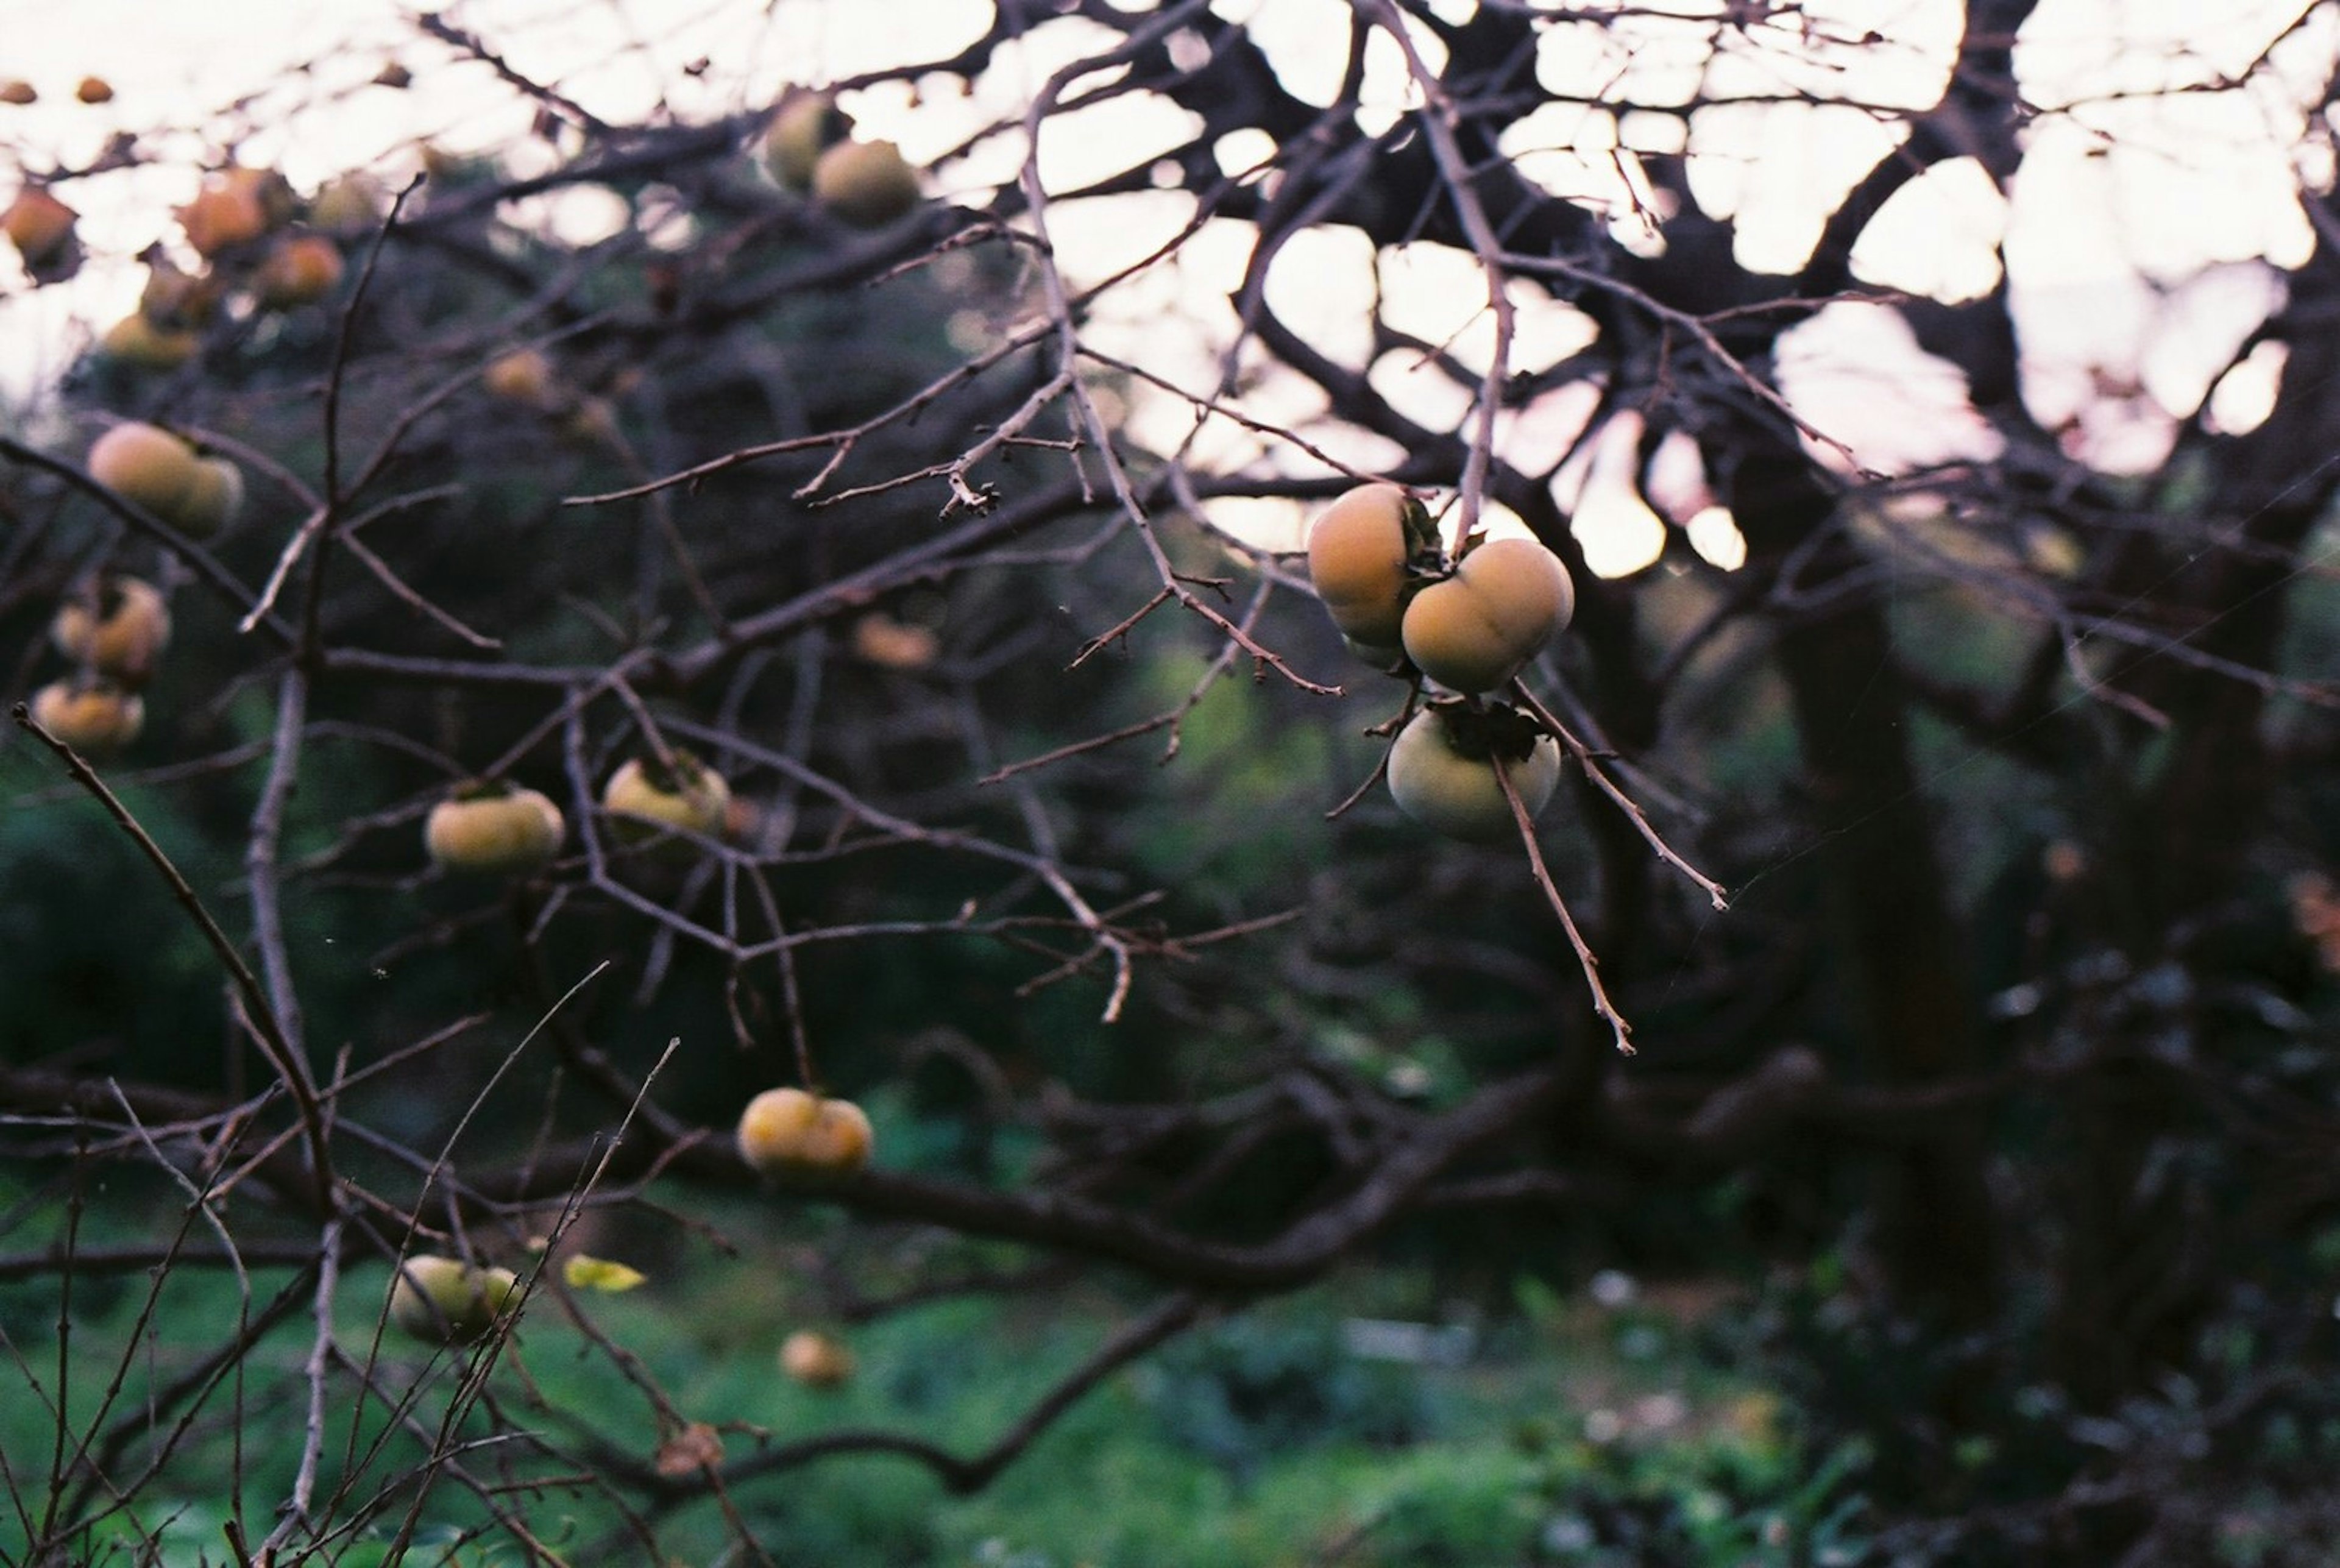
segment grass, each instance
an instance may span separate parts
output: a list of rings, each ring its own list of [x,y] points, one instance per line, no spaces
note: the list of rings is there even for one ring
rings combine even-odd
[[[954,1496],[923,1466],[889,1455],[839,1456],[740,1484],[729,1507],[772,1561],[896,1568],[1185,1568],[1230,1563],[1388,1568],[1556,1563],[1760,1564],[1825,1561],[1829,1533],[1848,1527],[1849,1456],[1808,1455],[1776,1399],[1700,1349],[1711,1297],[1607,1305],[1529,1284],[1517,1308],[1434,1342],[1471,1347],[1454,1365],[1375,1360],[1354,1353],[1343,1329],[1353,1318],[1433,1319],[1441,1306],[1428,1278],[1375,1274],[1207,1322],[1079,1403],[985,1491]],[[483,1407],[456,1417],[451,1429],[485,1445],[463,1459],[540,1540],[578,1563],[640,1555],[605,1497],[549,1479],[571,1467],[583,1434],[645,1461],[680,1421],[709,1424],[735,1460],[768,1444],[847,1428],[912,1433],[966,1455],[987,1446],[1134,1309],[1106,1294],[937,1302],[848,1331],[860,1370],[841,1390],[806,1389],[778,1370],[778,1344],[818,1315],[801,1277],[812,1222],[751,1256],[664,1267],[635,1293],[577,1298],[597,1331],[664,1393],[669,1413],[542,1296],[485,1384],[502,1430],[535,1430],[571,1451],[559,1457],[505,1444]],[[296,1464],[308,1321],[298,1311],[246,1363],[239,1451],[235,1382],[222,1384],[169,1463],[140,1481],[157,1432],[136,1432],[108,1470],[131,1496],[75,1543],[77,1562],[224,1563],[231,1474],[241,1474],[245,1533],[264,1535]],[[81,1280],[65,1365],[70,1433],[129,1416],[234,1322],[240,1301],[224,1272],[183,1270],[166,1277],[150,1304],[144,1279]],[[369,1497],[383,1503],[322,1556],[359,1565],[377,1563],[413,1501],[412,1472],[457,1394],[466,1360],[389,1336],[379,1343],[381,1386],[411,1401],[395,1416],[374,1403],[332,1412],[322,1493],[349,1481],[344,1518]],[[0,1442],[20,1497],[37,1517],[53,1459],[57,1361],[29,1347],[53,1343],[58,1285],[55,1280],[0,1285],[0,1324],[16,1357],[8,1376],[43,1392],[0,1397]],[[524,1561],[469,1493],[443,1479],[427,1493],[405,1562],[472,1564]],[[655,1518],[659,1548],[673,1563],[748,1562],[724,1509],[702,1496]],[[337,1341],[361,1359],[372,1345],[388,1270],[352,1268],[337,1298]],[[0,1508],[0,1563],[21,1561],[26,1524]],[[285,1275],[254,1276],[263,1300]]]

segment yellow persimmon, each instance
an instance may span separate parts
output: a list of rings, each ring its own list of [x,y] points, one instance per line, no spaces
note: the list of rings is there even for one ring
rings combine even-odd
[[[121,496],[169,521],[174,521],[199,481],[200,461],[188,442],[153,424],[132,422],[114,426],[97,437],[85,460],[92,477]]]
[[[557,806],[540,791],[492,782],[477,782],[459,787],[451,796],[435,804],[425,822],[425,845],[433,862],[451,869],[485,874],[508,874],[538,870],[557,856],[565,833],[565,821]]]
[[[726,779],[686,752],[676,752],[671,767],[654,759],[631,759],[621,766],[604,786],[602,808],[614,818],[663,824],[703,835],[719,835],[726,825],[730,792]]]
[[[857,1173],[868,1164],[872,1151],[873,1133],[866,1114],[850,1101],[820,1097],[795,1088],[782,1087],[756,1095],[744,1110],[736,1135],[741,1157],[759,1173],[799,1179],[837,1179]]]
[[[143,729],[144,709],[142,699],[105,681],[85,684],[61,680],[40,688],[30,703],[30,716],[47,731],[76,751],[99,759],[114,754],[132,742]]]
[[[1425,508],[1400,486],[1385,481],[1353,487],[1334,501],[1311,523],[1306,542],[1310,580],[1331,617],[1352,644],[1368,658],[1385,653],[1383,663],[1393,660],[1399,648],[1409,562],[1436,542]]]
[[[1420,590],[1407,604],[1401,636],[1406,654],[1427,677],[1452,690],[1472,694],[1494,691],[1510,680],[1572,619],[1574,586],[1564,566],[1546,546],[1531,539],[1508,537],[1489,541],[1464,556],[1452,577]]]
[[[109,576],[61,605],[53,619],[50,636],[61,653],[104,676],[131,687],[143,685],[152,675],[155,660],[170,638],[171,623],[167,605],[159,589],[136,577]]]

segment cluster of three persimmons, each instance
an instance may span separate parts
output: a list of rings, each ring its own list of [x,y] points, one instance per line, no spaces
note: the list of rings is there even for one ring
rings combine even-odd
[[[1350,489],[1314,521],[1306,541],[1311,581],[1353,651],[1386,672],[1443,689],[1404,722],[1390,749],[1386,771],[1393,796],[1405,814],[1439,833],[1472,841],[1498,841],[1520,829],[1505,780],[1530,819],[1550,799],[1561,772],[1561,749],[1541,721],[1505,698],[1518,675],[1571,620],[1574,602],[1573,581],[1553,551],[1531,537],[1470,534],[1450,557],[1424,505],[1396,483],[1373,482]]]
[[[31,703],[32,717],[54,736],[84,755],[104,759],[124,748],[140,734],[145,714],[141,691],[153,678],[172,630],[165,596],[150,581],[121,574],[98,574],[87,580],[58,608],[50,630],[55,646],[75,665],[72,674],[39,689]],[[244,498],[243,473],[230,459],[203,451],[174,432],[144,422],[124,422],[106,430],[91,447],[86,462],[92,478],[194,541],[206,541],[233,521]]]
[[[738,1129],[739,1150],[751,1168],[786,1183],[816,1186],[848,1178],[866,1166],[871,1148],[871,1128],[864,1113],[852,1103],[785,1087],[766,1091],[750,1101]],[[411,1336],[436,1344],[471,1345],[485,1339],[518,1309],[523,1291],[516,1272],[442,1255],[417,1254],[402,1260],[389,1303],[390,1319]],[[848,1378],[853,1369],[852,1353],[827,1335],[807,1331],[790,1335],[782,1351],[782,1365],[792,1377],[817,1387],[832,1387]]]

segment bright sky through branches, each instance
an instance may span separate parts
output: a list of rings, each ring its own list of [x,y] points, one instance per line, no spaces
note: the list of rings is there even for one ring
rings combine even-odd
[[[1869,284],[1957,298],[1989,290],[2006,266],[2027,348],[2027,394],[2045,420],[2071,424],[2075,452],[2113,469],[2150,465],[2240,341],[2280,297],[2263,263],[2296,264],[2311,239],[2295,192],[2331,178],[2330,127],[2308,113],[2340,42],[2340,8],[2280,0],[2044,0],[2020,36],[2016,69],[2037,116],[2018,179],[2003,196],[1971,161],[1946,163],[1892,198],[1856,250],[1856,273]],[[282,168],[304,189],[351,164],[405,174],[424,142],[549,167],[560,154],[530,134],[530,107],[479,62],[454,63],[389,0],[233,0],[212,8],[144,0],[7,0],[0,8],[10,72],[33,81],[43,102],[0,112],[0,144],[33,173],[94,161],[110,135],[133,134],[150,164],[69,184],[93,251],[124,258],[173,233],[167,208],[188,195],[198,166],[227,153]],[[1530,178],[1608,215],[1626,243],[1656,243],[1641,157],[1688,151],[1694,199],[1734,222],[1739,260],[1756,270],[1792,271],[1846,190],[1907,134],[1902,115],[1936,99],[1956,56],[1958,0],[1815,0],[1738,29],[1714,25],[1719,3],[1583,6],[1545,33],[1536,76],[1560,101],[1514,125],[1504,145]],[[981,35],[990,10],[977,0],[468,0],[443,12],[527,73],[612,119],[699,118],[761,107],[790,82],[825,83],[949,55]],[[1277,308],[1402,408],[1425,420],[1460,422],[1469,395],[1411,354],[1364,363],[1371,318],[1481,365],[1494,340],[1473,258],[1422,243],[1376,256],[1344,231],[1324,227],[1291,246],[1269,276]],[[1790,336],[1782,372],[1804,414],[1886,471],[1988,450],[1954,375],[1928,364],[1882,309],[1840,305]],[[969,94],[891,82],[848,100],[864,128],[929,163],[987,124],[1006,126],[932,175],[938,195],[977,197],[1013,174],[1026,150],[1014,120],[1046,76],[1112,35],[1090,23],[1062,17],[1006,48]],[[1197,392],[1215,386],[1235,323],[1225,296],[1248,258],[1248,230],[1214,223],[1185,250],[1100,301],[1092,340]],[[0,303],[6,387],[21,400],[135,294],[138,271],[120,263]],[[1131,94],[1051,121],[1038,148],[1044,183],[1059,193],[1124,170],[1179,138],[1189,116],[1163,100]],[[1195,218],[1191,196],[1157,191],[1058,206],[1050,225],[1069,273],[1094,280],[1145,257]],[[1246,22],[1291,92],[1322,104],[1339,91],[1346,0],[1216,0],[1215,11]],[[1139,396],[1130,432],[1150,444],[1192,439],[1202,461],[1297,468],[1308,460],[1224,420],[1195,434],[1183,400]],[[1362,468],[1394,460],[1379,439],[1327,422],[1297,379],[1263,372],[1244,393],[1252,413],[1293,423]],[[1533,372],[1581,346],[1588,328],[1573,312],[1523,286],[1514,367]],[[1588,404],[1563,388],[1505,419],[1506,440],[1535,451],[1563,449]],[[1385,126],[1419,101],[1393,42],[1368,52],[1360,119]],[[607,193],[576,192],[538,203],[532,216],[581,240],[631,218]],[[1635,519],[1637,546],[1601,554],[1621,569],[1654,551],[1658,524]],[[94,71],[118,90],[107,105],[74,103],[73,84]],[[1274,150],[1228,138],[1221,164],[1237,174]],[[405,91],[370,84],[392,58],[415,70]],[[2259,394],[2233,384],[2220,407],[2248,411]],[[1437,39],[1419,29],[1413,44],[1435,66]],[[2272,376],[2264,358],[2236,375]]]

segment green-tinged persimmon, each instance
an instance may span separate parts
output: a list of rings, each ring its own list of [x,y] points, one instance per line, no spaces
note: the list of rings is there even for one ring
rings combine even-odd
[[[822,206],[848,225],[863,228],[878,228],[903,217],[916,207],[921,196],[917,174],[891,141],[847,141],[829,147],[819,154],[812,174],[812,194]]]
[[[1499,706],[1480,712],[1440,703],[1417,713],[1397,735],[1388,756],[1387,777],[1392,795],[1406,816],[1444,836],[1472,842],[1498,842],[1517,833],[1517,821],[1495,769],[1499,759],[1531,819],[1549,801],[1561,774],[1562,754],[1556,742],[1514,710]]]
[[[109,360],[142,369],[163,370],[175,369],[190,362],[200,352],[201,339],[195,332],[183,328],[159,326],[143,312],[134,311],[109,327],[99,339],[98,351]]]
[[[469,1345],[483,1338],[517,1308],[521,1285],[511,1269],[480,1266],[452,1257],[419,1254],[402,1262],[388,1305],[392,1321],[410,1336],[432,1344]]]
[[[812,190],[815,168],[824,150],[845,135],[846,124],[828,94],[798,88],[787,95],[774,115],[761,144],[762,162],[775,182],[785,188],[803,194]]]
[[[229,275],[215,271],[186,272],[159,255],[150,263],[148,275],[141,292],[138,312],[160,327],[200,327],[215,318],[229,292]]]
[[[726,824],[730,791],[723,777],[686,751],[676,751],[669,762],[654,758],[630,759],[614,772],[603,789],[603,810],[622,822],[662,824],[702,835],[720,835]]]
[[[135,577],[110,575],[62,603],[52,620],[51,637],[59,652],[97,673],[132,689],[144,684],[151,678],[156,660],[170,638],[171,621],[165,600],[154,585]]]
[[[346,234],[362,233],[377,227],[389,199],[379,181],[361,171],[340,176],[323,185],[309,203],[307,220],[320,231]]]
[[[1412,563],[1435,557],[1436,535],[1425,507],[1400,486],[1386,481],[1356,486],[1340,496],[1312,522],[1306,541],[1310,580],[1332,619],[1358,656],[1386,666],[1397,658]]]
[[[866,1113],[850,1101],[818,1096],[800,1089],[782,1087],[758,1094],[744,1109],[737,1131],[737,1145],[744,1162],[761,1174],[804,1181],[838,1180],[858,1173],[869,1162],[873,1145],[873,1131]]]
[[[1401,637],[1407,656],[1429,679],[1454,691],[1473,694],[1495,691],[1513,678],[1572,617],[1574,588],[1565,567],[1547,547],[1529,538],[1507,537],[1486,541],[1464,555],[1453,576],[1419,590],[1405,607]]]
[[[552,800],[540,791],[497,782],[479,781],[459,786],[451,797],[435,804],[425,824],[425,845],[432,862],[449,869],[483,874],[530,873],[549,864],[559,852],[566,829],[563,816]]]
[[[198,457],[194,479],[174,518],[184,532],[199,540],[210,539],[233,522],[241,511],[244,497],[244,481],[240,469],[231,460],[217,455]]]
[[[40,688],[29,705],[31,717],[45,730],[76,751],[99,759],[112,755],[129,745],[143,729],[144,708],[142,699],[110,682],[60,680]]]

